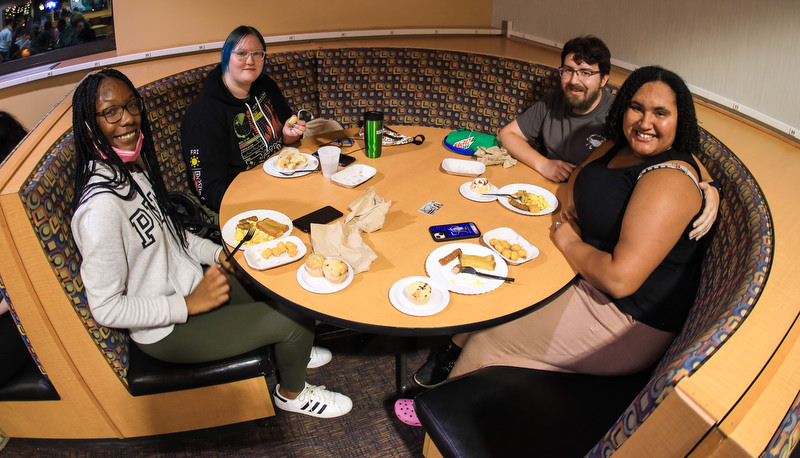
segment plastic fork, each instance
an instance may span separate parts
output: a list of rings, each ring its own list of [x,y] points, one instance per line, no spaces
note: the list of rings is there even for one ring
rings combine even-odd
[[[233,250],[229,253],[224,262],[229,262],[237,251],[241,248],[242,245],[253,238],[257,230],[255,225],[252,225],[248,230],[246,234]]]
[[[484,195],[502,197],[508,197],[512,198],[516,200],[520,200],[522,198],[521,197],[514,195],[510,194],[498,193],[485,193],[481,195]]]
[[[514,278],[495,275],[485,273],[478,271],[474,268],[469,266],[459,266],[459,273],[465,273],[483,277],[502,280],[508,282],[514,282],[515,280]]]
[[[288,176],[291,176],[298,173],[307,173],[318,172],[321,170],[318,168],[312,169],[314,170],[303,169],[286,172],[282,171],[278,171],[283,175]]]

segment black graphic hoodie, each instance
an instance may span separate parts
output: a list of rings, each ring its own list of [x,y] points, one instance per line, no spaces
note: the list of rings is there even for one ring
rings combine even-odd
[[[292,111],[275,82],[263,72],[252,85],[247,100],[237,99],[223,83],[221,66],[217,65],[209,74],[199,95],[189,108],[182,124],[181,133],[182,150],[187,163],[187,168],[199,194],[209,207],[218,212],[225,192],[232,181],[241,172],[256,167],[283,147],[282,125],[291,116]]]

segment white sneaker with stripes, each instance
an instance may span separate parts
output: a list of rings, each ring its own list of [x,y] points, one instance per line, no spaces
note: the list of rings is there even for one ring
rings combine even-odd
[[[325,389],[325,386],[316,386],[306,383],[303,391],[294,399],[287,399],[279,393],[280,384],[276,386],[273,398],[276,406],[282,410],[304,414],[315,417],[324,418],[334,418],[348,413],[352,408],[352,402],[350,398],[344,395]]]
[[[311,349],[309,361],[307,368],[310,369],[317,368],[323,366],[332,360],[332,352],[328,349],[323,347],[319,347],[313,346]]]

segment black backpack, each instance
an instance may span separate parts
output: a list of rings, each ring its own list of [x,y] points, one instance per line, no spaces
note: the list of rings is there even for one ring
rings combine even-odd
[[[218,214],[203,204],[197,196],[193,194],[177,191],[168,192],[168,199],[179,216],[183,224],[185,229],[201,237],[209,239],[219,244],[222,243]]]

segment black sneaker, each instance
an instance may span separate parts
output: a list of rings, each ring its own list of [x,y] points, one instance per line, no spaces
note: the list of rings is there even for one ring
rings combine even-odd
[[[461,348],[451,341],[434,352],[430,354],[426,362],[413,376],[414,381],[419,385],[425,388],[433,388],[445,382],[461,352]]]

